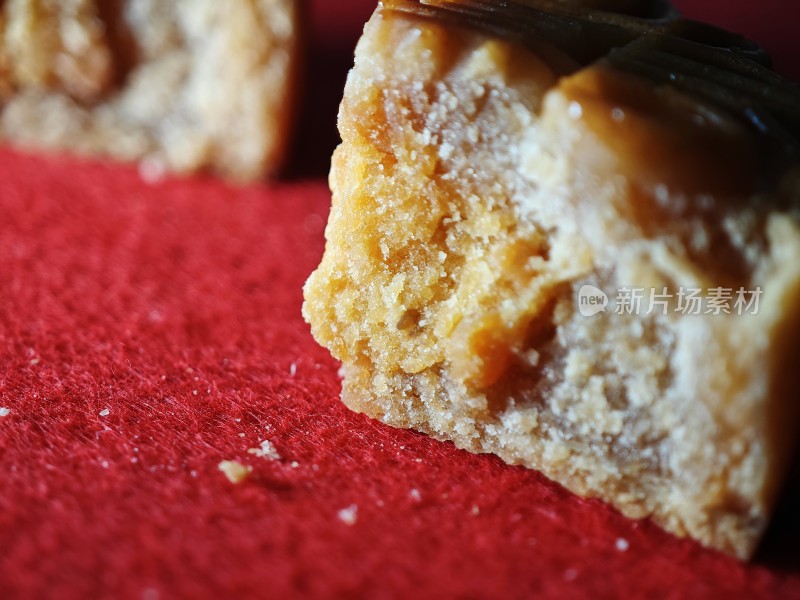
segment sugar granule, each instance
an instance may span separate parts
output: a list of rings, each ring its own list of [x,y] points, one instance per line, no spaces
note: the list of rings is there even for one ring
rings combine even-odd
[[[281,457],[272,443],[268,440],[263,440],[260,444],[260,448],[252,448],[248,449],[248,453],[252,454],[258,457],[273,460],[280,460]]]

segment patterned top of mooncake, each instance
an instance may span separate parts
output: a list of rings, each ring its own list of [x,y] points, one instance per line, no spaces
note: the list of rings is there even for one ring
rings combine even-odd
[[[620,1],[556,0],[382,0],[383,9],[474,27],[489,34],[516,41],[536,52],[557,70],[568,74],[591,64],[631,73],[691,95],[746,123],[757,138],[766,141],[794,164],[800,159],[800,86],[787,81],[771,70],[769,57],[755,42],[716,27],[683,18],[671,5],[661,0]],[[598,5],[623,9],[627,12],[597,9]]]

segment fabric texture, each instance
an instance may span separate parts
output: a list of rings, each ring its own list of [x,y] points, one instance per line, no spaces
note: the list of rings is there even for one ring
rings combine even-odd
[[[334,136],[335,109],[356,36],[374,4],[366,1],[317,2],[312,13],[313,48],[307,119],[299,135],[294,179],[237,189],[206,177],[147,184],[134,167],[0,150],[0,598],[475,598],[800,598],[798,496],[789,496],[757,559],[749,565],[670,536],[648,521],[630,521],[601,503],[577,498],[533,471],[505,465],[493,456],[475,456],[411,431],[397,431],[349,411],[339,401],[338,363],[314,343],[300,315],[303,282],[320,259],[330,195],[324,177]],[[716,14],[768,36],[796,20],[786,2],[751,2],[750,17],[731,15],[732,3],[716,0],[693,5],[705,18]],[[233,485],[217,467],[227,459],[253,468],[246,480]],[[788,33],[775,48],[799,48]],[[776,64],[793,62],[785,52]]]

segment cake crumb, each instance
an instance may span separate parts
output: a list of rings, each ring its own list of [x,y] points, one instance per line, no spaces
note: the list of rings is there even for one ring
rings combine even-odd
[[[260,444],[260,448],[249,448],[247,452],[261,458],[272,460],[280,460],[281,457],[272,443],[268,440],[263,440]]]
[[[410,497],[416,502],[420,502],[421,500],[421,495],[418,489],[414,488],[412,488],[409,493]]]
[[[617,550],[621,552],[626,552],[629,548],[629,543],[626,539],[622,538],[618,538],[616,541],[615,545]]]
[[[0,407],[0,417],[4,417],[8,416],[11,412],[11,410],[9,408],[5,407]]]
[[[300,465],[298,461],[291,461],[290,466],[295,469],[299,467]]]
[[[347,525],[351,526],[355,524],[357,520],[357,513],[358,507],[354,503],[346,508],[340,510],[337,515],[340,520]]]
[[[296,363],[292,362],[290,366],[290,376],[293,377],[296,375],[297,371],[297,367]]]
[[[473,505],[471,509],[471,511],[472,515],[476,516],[480,514],[480,509],[478,505]]]
[[[252,467],[244,465],[236,461],[223,460],[219,463],[218,468],[227,478],[232,484],[238,484],[248,478],[252,472]]]
[[[110,413],[110,409],[106,408],[101,411],[100,410],[99,416],[104,417],[108,416]]]

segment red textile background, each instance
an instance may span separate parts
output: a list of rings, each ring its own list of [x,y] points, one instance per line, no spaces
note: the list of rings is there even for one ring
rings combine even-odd
[[[666,534],[648,522],[631,522],[599,502],[580,500],[533,472],[504,465],[492,456],[474,456],[410,431],[395,431],[347,410],[338,402],[337,364],[313,342],[300,316],[301,285],[319,259],[329,196],[323,177],[335,135],[332,121],[354,40],[373,3],[365,1],[315,4],[315,72],[291,181],[236,189],[206,177],[148,185],[129,167],[0,151],[0,407],[11,411],[0,419],[0,598],[426,598],[800,598],[799,499],[788,499],[757,560],[749,566]],[[686,11],[707,16],[725,8],[715,21],[749,31],[781,52],[778,63],[791,73],[797,12],[779,0],[749,4],[708,0]],[[226,458],[253,465],[252,477],[232,486],[216,468]],[[269,439],[283,458],[269,461],[246,451]],[[357,506],[352,525],[339,518],[340,509]]]

